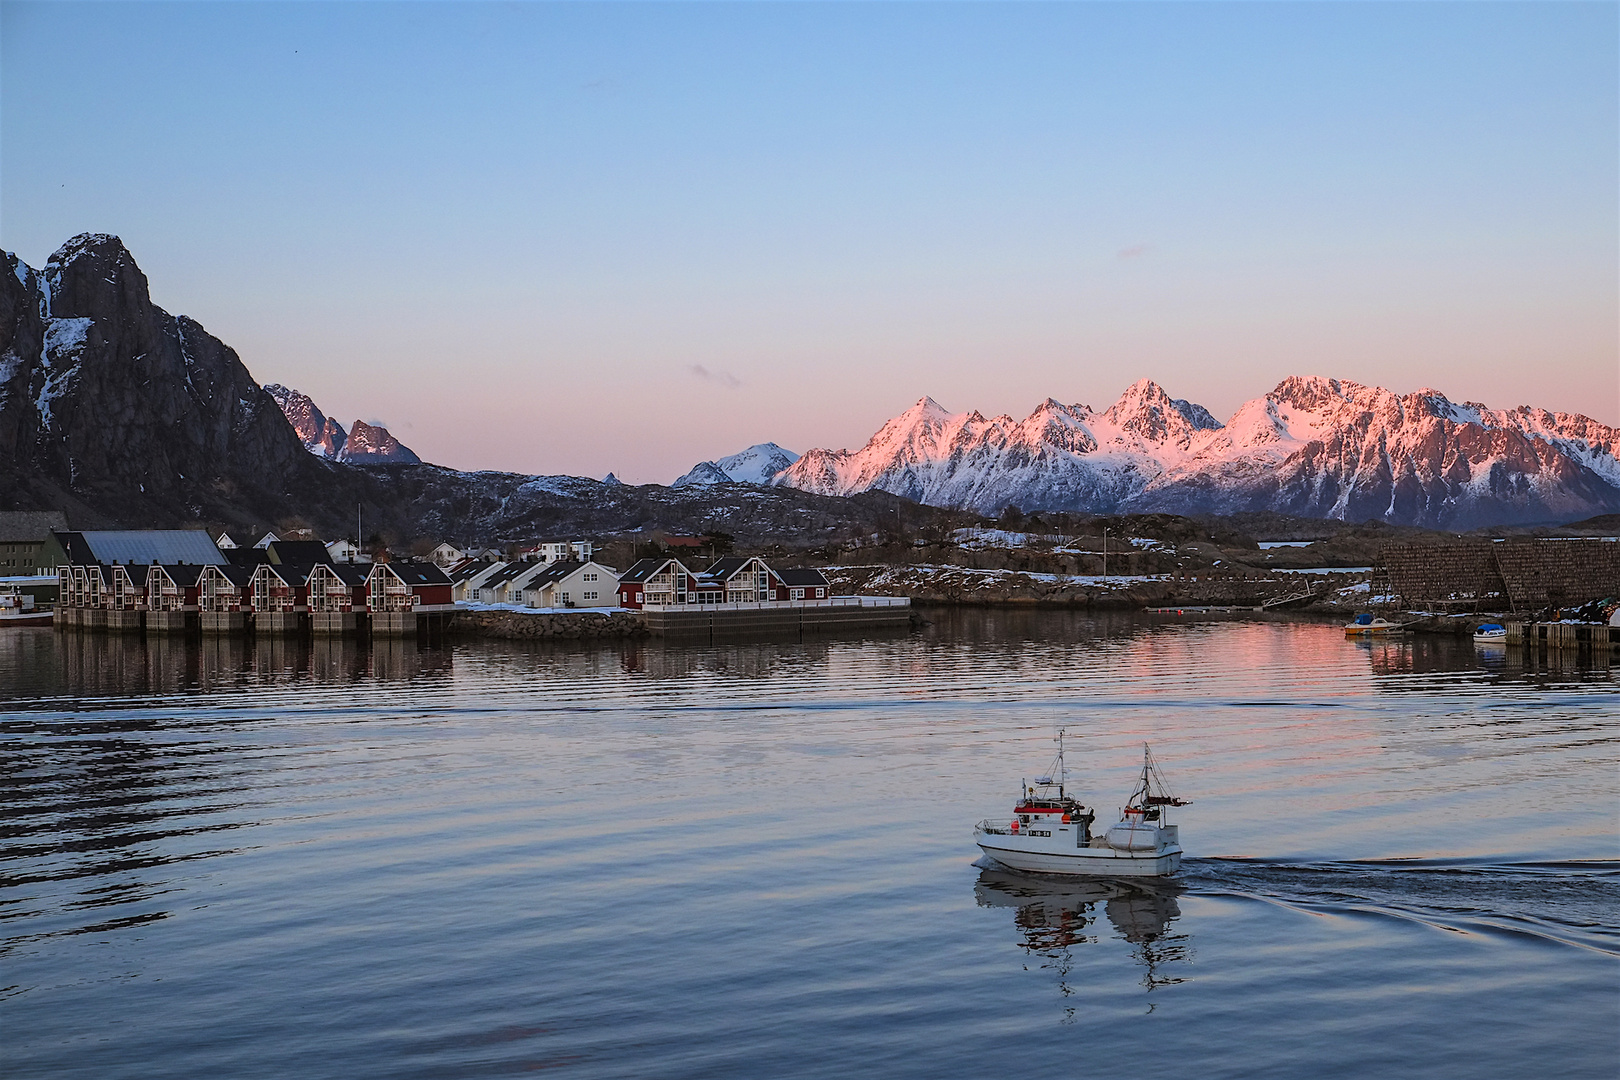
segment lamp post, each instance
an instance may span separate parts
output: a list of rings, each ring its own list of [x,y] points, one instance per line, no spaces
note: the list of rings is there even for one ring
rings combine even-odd
[[[1105,527],[1103,531],[1103,543],[1102,558],[1103,576],[1106,581],[1108,576],[1107,567],[1107,541],[1109,533],[1109,529]]]

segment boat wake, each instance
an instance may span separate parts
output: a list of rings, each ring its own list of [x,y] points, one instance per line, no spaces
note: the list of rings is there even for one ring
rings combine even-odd
[[[1455,933],[1532,939],[1620,957],[1620,860],[1510,863],[1422,860],[1297,863],[1257,859],[1205,858],[1185,860],[1179,880],[1189,895],[1233,897],[1269,903],[1318,915],[1396,918]]]

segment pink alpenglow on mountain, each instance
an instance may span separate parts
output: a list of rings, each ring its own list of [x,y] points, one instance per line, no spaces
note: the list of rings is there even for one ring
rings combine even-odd
[[[307,449],[318,456],[329,459],[337,458],[347,440],[347,433],[335,419],[325,416],[309,396],[273,382],[262,387],[275,400]]]
[[[357,419],[349,432],[349,436],[337,459],[342,462],[365,464],[402,463],[420,463],[420,458],[391,435],[386,428],[367,424]]]
[[[1582,416],[1523,407],[1502,411],[1471,403],[1458,405],[1432,389],[1404,395],[1351,382],[1314,377],[1290,377],[1265,396],[1246,403],[1224,426],[1199,405],[1172,398],[1150,380],[1139,381],[1105,411],[1047,400],[1026,419],[950,413],[927,397],[884,425],[860,451],[812,450],[776,477],[775,482],[826,494],[846,495],[877,488],[933,505],[962,507],[992,514],[1011,504],[1028,511],[1227,513],[1268,510],[1306,516],[1463,528],[1489,524],[1565,520],[1620,511],[1620,432]]]
[[[278,384],[265,384],[264,389],[277,403],[304,445],[311,453],[323,458],[351,463],[419,463],[419,457],[396,439],[383,427],[357,420],[347,433],[335,419],[326,416],[309,396]]]

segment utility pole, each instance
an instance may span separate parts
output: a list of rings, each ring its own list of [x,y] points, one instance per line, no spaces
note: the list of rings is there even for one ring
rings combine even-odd
[[[1103,531],[1103,543],[1102,558],[1103,576],[1105,580],[1108,578],[1107,563],[1107,542],[1109,533],[1109,529],[1105,527]]]

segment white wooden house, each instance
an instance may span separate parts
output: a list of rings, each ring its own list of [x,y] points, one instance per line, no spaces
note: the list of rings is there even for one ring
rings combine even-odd
[[[442,569],[447,569],[457,564],[467,557],[466,552],[447,542],[435,546],[428,559]]]
[[[326,548],[333,563],[343,563],[347,564],[368,563],[372,561],[371,556],[357,544],[346,539],[340,539],[326,544]]]
[[[618,606],[618,573],[614,568],[592,561],[567,561],[547,564],[544,571],[529,582],[523,592],[523,601],[527,606],[537,608],[605,608]]]

